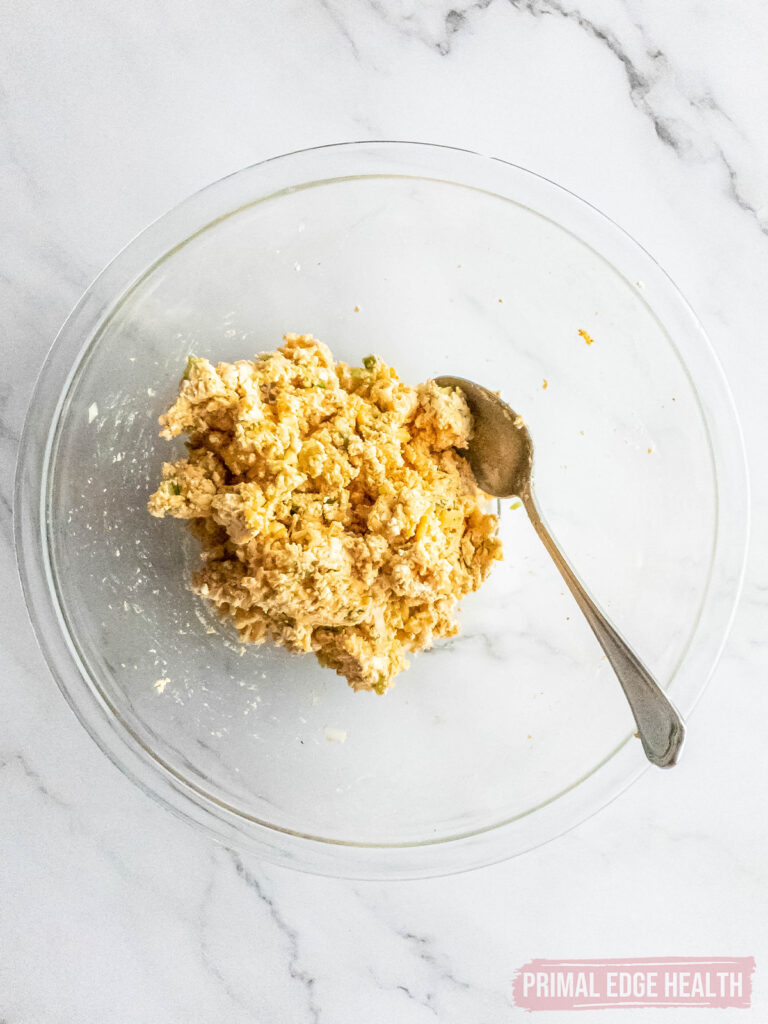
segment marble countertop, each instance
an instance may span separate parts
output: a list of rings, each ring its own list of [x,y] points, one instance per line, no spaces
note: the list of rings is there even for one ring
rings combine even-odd
[[[768,9],[758,0],[718,4],[687,0],[286,0],[282,3],[115,0],[108,4],[8,0],[0,36],[0,168],[3,241],[0,259],[0,579],[3,585],[0,755],[0,1014],[2,1024],[193,1024],[206,1021],[489,1024],[523,1016],[512,1004],[512,973],[532,957],[751,955],[757,959],[752,1010],[688,1010],[692,1020],[768,1020],[768,908],[765,721],[768,605],[768,465],[765,452],[768,297]],[[623,796],[570,834],[514,861],[454,878],[385,884],[329,880],[260,865],[215,845],[152,803],[105,759],[66,707],[35,644],[17,581],[11,537],[12,480],[19,436],[33,381],[56,330],[98,269],[142,227],[195,189],[235,169],[284,151],[353,138],[396,138],[440,142],[498,155],[538,171],[591,201],[630,231],[669,271],[702,319],[725,366],[743,422],[752,470],[754,527],[745,591],[724,658],[693,716],[685,759],[673,773],[649,771]],[[645,1009],[643,1022],[669,1022],[671,1014]]]

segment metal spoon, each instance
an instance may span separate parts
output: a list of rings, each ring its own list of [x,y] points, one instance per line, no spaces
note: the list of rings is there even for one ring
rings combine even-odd
[[[684,740],[685,730],[681,717],[634,652],[593,602],[542,522],[532,488],[533,442],[523,420],[498,395],[475,383],[458,377],[442,376],[434,379],[439,386],[459,388],[464,393],[474,420],[474,432],[466,455],[478,486],[488,494],[498,497],[518,497],[523,504],[532,524],[563,577],[618,677],[635,719],[639,737],[648,760],[660,767],[671,767],[676,763]]]

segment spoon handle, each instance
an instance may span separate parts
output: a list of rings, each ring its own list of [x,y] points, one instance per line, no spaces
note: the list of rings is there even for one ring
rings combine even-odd
[[[648,760],[660,767],[670,767],[677,763],[685,734],[684,724],[679,714],[631,648],[594,604],[543,523],[531,489],[529,486],[520,496],[531,522],[573,595],[614,670],[631,708],[641,742]]]

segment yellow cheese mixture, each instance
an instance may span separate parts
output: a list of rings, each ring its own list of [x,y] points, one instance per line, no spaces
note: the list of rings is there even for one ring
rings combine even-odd
[[[194,575],[193,591],[214,602],[222,616],[233,622],[246,642],[272,641],[295,652],[314,652],[322,665],[334,668],[356,690],[384,691],[408,664],[407,653],[430,647],[434,639],[457,634],[456,602],[482,584],[501,551],[496,517],[483,510],[488,498],[477,489],[466,461],[455,449],[466,447],[473,425],[463,393],[429,382],[410,388],[379,357],[367,356],[362,369],[335,362],[329,349],[310,335],[287,334],[281,349],[249,360],[213,365],[205,359],[190,357],[176,402],[160,420],[164,439],[187,433],[188,457],[163,466],[163,482],[148,502],[151,515],[187,519],[201,543],[203,568]]]

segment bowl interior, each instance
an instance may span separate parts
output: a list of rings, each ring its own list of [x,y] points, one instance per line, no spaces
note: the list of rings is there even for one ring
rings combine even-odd
[[[347,362],[376,351],[410,384],[450,372],[497,388],[530,425],[536,448],[536,494],[550,526],[586,583],[674,699],[676,669],[687,650],[708,585],[717,520],[717,490],[707,429],[693,384],[667,332],[646,301],[642,282],[628,279],[578,237],[530,208],[482,190],[425,176],[369,174],[314,182],[240,207],[174,249],[143,275],[106,316],[68,384],[53,438],[46,498],[52,583],[67,633],[93,686],[152,758],[207,800],[279,829],[341,842],[383,845],[424,843],[472,833],[530,813],[591,773],[624,743],[635,728],[612,671],[521,510],[503,501],[501,527],[506,555],[484,588],[463,603],[461,635],[417,656],[388,695],[353,694],[343,680],[314,662],[266,646],[246,648],[184,585],[198,558],[196,545],[179,522],[150,519],[145,506],[165,460],[179,457],[184,446],[158,439],[157,417],[172,401],[187,353],[230,360],[277,347],[285,331],[312,332]]]

